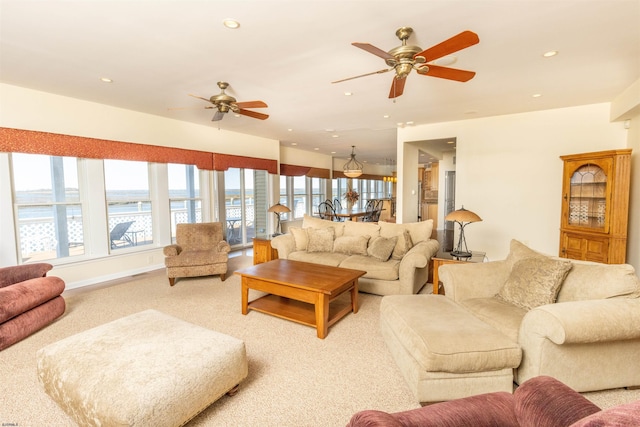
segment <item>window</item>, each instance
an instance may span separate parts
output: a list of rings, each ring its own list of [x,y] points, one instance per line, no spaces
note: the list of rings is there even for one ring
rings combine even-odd
[[[20,262],[49,260],[84,254],[84,241],[82,207],[79,187],[77,158],[14,153],[12,157],[12,163],[15,213],[19,246]]]
[[[172,241],[175,241],[175,232],[176,224],[181,223],[198,223],[202,222],[202,200],[200,190],[200,173],[197,167],[193,165],[173,164],[168,164],[168,189],[169,191],[171,231]]]
[[[288,196],[288,181],[289,181],[288,177],[284,175],[280,175],[279,178],[280,187],[279,194],[279,203],[283,205],[290,207]],[[285,221],[290,220],[290,213],[281,213],[281,221]]]
[[[327,199],[325,195],[325,180],[321,178],[310,178],[311,184],[311,191],[312,201],[311,205],[313,210],[313,207],[317,207],[319,204]]]
[[[148,163],[136,161],[104,160],[104,171],[110,246],[112,251],[144,244],[149,244],[153,242],[152,216],[152,206],[150,197]]]
[[[308,199],[306,183],[306,176],[296,176],[292,177],[293,185],[293,193],[294,203],[292,211],[293,215],[293,219],[302,219],[304,215],[307,211],[307,205]]]

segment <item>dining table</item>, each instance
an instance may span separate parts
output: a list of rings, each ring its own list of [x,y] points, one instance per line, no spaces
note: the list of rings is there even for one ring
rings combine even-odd
[[[341,218],[348,218],[352,221],[356,221],[360,218],[367,216],[368,212],[363,208],[344,208],[335,211],[335,216]]]

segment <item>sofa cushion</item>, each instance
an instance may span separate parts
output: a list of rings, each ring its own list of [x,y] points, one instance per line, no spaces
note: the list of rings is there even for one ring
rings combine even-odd
[[[506,261],[511,268],[517,261],[528,258],[537,257],[546,257],[548,256],[536,251],[535,251],[522,243],[514,239],[512,239],[510,243],[510,251],[506,259]]]
[[[494,327],[505,335],[514,342],[518,341],[519,330],[522,320],[528,311],[504,301],[496,297],[488,298],[474,298],[458,301],[459,304],[468,310],[479,319]]]
[[[572,266],[572,262],[551,259],[546,257],[533,257],[519,260],[514,264],[510,274],[497,296],[507,302],[524,309],[529,310],[538,306],[554,303],[561,285]]]
[[[228,252],[216,252],[210,249],[205,250],[185,250],[178,255],[165,258],[165,266],[169,268],[176,267],[194,267],[219,263],[226,263],[228,260]]]
[[[592,414],[574,423],[569,427],[589,427],[604,426],[633,427],[638,425],[638,420],[640,416],[640,400],[636,400],[636,401],[612,407]]]
[[[492,371],[516,367],[521,363],[522,352],[519,345],[488,324],[479,320],[455,302],[446,297],[437,295],[394,295],[383,297],[380,306],[381,321],[385,321],[390,326],[398,340],[406,350],[425,371],[432,372],[466,373]]]
[[[558,295],[557,302],[600,299],[620,297],[638,297],[640,293],[640,282],[633,266],[626,264],[602,264],[593,262],[572,260],[573,267],[565,279]]]
[[[340,263],[339,267],[366,271],[366,274],[362,277],[366,278],[384,280],[397,280],[399,277],[399,271],[400,261],[394,260],[389,260],[385,262],[379,260],[373,257],[357,255],[350,256]]]
[[[392,254],[393,259],[401,260],[409,251],[413,246],[413,242],[409,230],[405,230],[397,235],[397,242]]]
[[[46,302],[60,295],[65,290],[65,283],[61,278],[54,276],[47,276],[26,280],[0,289],[0,324]]]
[[[342,253],[349,255],[367,255],[367,248],[370,236],[366,235],[362,236],[345,236],[347,235],[338,237],[334,240],[333,247],[333,252],[337,252]]]
[[[302,228],[324,228],[333,227],[335,231],[335,236],[338,237],[344,235],[344,222],[336,222],[322,219],[311,216],[305,214],[303,218]]]
[[[335,231],[333,227],[328,227],[326,228],[308,228],[307,231],[308,237],[308,241],[307,252],[332,252],[333,250],[334,235]]]
[[[372,223],[352,221],[346,221],[344,224],[344,236],[358,236],[367,235],[371,237],[376,237],[380,235],[380,227],[378,224]]]
[[[430,220],[412,223],[403,223],[401,224],[391,223],[384,221],[379,222],[380,228],[380,235],[384,237],[391,237],[403,233],[404,230],[408,230],[414,245],[419,242],[431,239],[433,227],[433,220],[429,219]]]
[[[308,262],[312,263],[337,267],[346,259],[350,256],[345,254],[340,253],[330,252],[316,252],[312,253],[305,251],[296,251],[290,253],[288,259],[296,261]]]
[[[308,238],[307,229],[302,228],[298,227],[289,227],[289,231],[293,237],[295,242],[295,251],[306,251],[308,244]]]
[[[396,236],[389,238],[379,236],[370,240],[369,245],[367,249],[367,254],[381,261],[386,261],[390,258],[393,251],[397,243],[398,237]]]

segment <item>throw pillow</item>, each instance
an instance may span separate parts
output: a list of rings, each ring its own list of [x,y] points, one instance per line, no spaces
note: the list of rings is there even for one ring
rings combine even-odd
[[[294,239],[295,243],[295,251],[306,251],[308,244],[308,238],[307,229],[302,228],[298,227],[289,227],[289,231],[292,235]]]
[[[384,262],[388,260],[393,252],[397,242],[399,236],[396,236],[389,238],[379,236],[372,239],[367,249],[367,254],[379,260]]]
[[[546,257],[532,257],[520,260],[515,263],[510,274],[497,297],[515,306],[528,310],[542,305],[555,303],[561,285],[573,264],[569,261],[556,260]]]
[[[308,239],[307,252],[332,252],[333,248],[334,234],[335,232],[333,227],[329,227],[325,228],[317,228],[319,229],[311,228],[307,228]]]
[[[367,245],[371,236],[365,235],[367,236],[345,236],[337,237],[334,242],[333,247],[333,251],[350,255],[367,255]]]
[[[402,233],[398,234],[397,238],[397,242],[393,250],[392,258],[396,260],[401,260],[406,254],[413,246],[413,242],[409,230],[405,229]]]

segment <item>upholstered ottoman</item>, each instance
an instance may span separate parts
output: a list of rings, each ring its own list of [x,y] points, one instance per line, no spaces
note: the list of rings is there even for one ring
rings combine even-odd
[[[244,341],[178,319],[153,310],[146,310],[69,337],[40,349],[37,354],[37,373],[46,393],[72,418],[81,426],[182,426],[216,400],[236,387],[249,374]]]
[[[513,392],[513,369],[519,365],[521,360],[521,350],[519,346],[494,328],[478,319],[447,297],[436,295],[394,295],[383,297],[380,308],[381,332],[392,355],[410,388],[420,402],[439,402],[484,393],[500,391]]]

